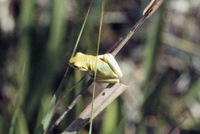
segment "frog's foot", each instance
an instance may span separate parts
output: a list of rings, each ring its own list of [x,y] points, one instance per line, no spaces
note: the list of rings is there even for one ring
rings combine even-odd
[[[95,81],[97,82],[104,83],[119,83],[119,79],[96,79]],[[94,78],[93,77],[93,79],[94,79]]]

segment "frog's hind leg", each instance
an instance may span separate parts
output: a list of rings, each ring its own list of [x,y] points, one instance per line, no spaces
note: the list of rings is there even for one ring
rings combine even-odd
[[[121,70],[117,62],[113,56],[112,54],[108,53],[109,54],[105,54],[103,55],[103,59],[108,65],[109,63],[109,65],[112,69],[117,75],[119,78],[123,76],[121,75],[123,75]]]

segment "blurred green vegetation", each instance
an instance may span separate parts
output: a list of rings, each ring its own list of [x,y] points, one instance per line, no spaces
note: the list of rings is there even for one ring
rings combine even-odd
[[[178,1],[169,0],[161,7],[156,14],[149,18],[122,50],[116,58],[123,69],[124,75],[121,83],[131,86],[129,90],[116,100],[99,116],[94,120],[93,129],[93,133],[98,134],[108,134],[112,133],[119,134],[128,134],[132,133],[145,134],[164,134],[173,133],[180,134],[185,133],[189,134],[200,133],[200,115],[198,111],[200,110],[200,77],[200,60],[199,55],[200,51],[199,46],[200,42],[199,12],[200,3],[196,2],[181,0]],[[61,94],[68,94],[62,101],[62,103],[54,114],[54,118],[58,118],[67,107],[74,97],[85,83],[85,81],[81,82],[74,90],[70,91],[71,87],[81,78],[84,72],[76,71],[70,69],[66,78],[62,81],[64,75],[67,67],[67,63],[71,55],[87,11],[89,6],[90,1],[74,1],[54,0],[50,1],[36,0],[23,1],[15,0],[13,1],[9,0],[6,2],[1,2],[0,24],[0,133],[23,134],[34,133],[38,128],[41,122],[44,117],[51,118],[46,114],[54,94],[55,102]],[[124,36],[137,21],[148,1],[140,0],[129,1],[112,0],[106,1],[105,10],[105,15],[100,50],[100,54],[105,53],[119,38]],[[96,54],[98,35],[98,28],[100,16],[101,1],[94,1],[93,5],[77,50],[89,54]],[[92,94],[88,91],[64,120],[52,133],[60,133],[73,121],[86,105]],[[88,125],[80,133],[87,133]],[[58,88],[59,85],[59,92],[55,93]],[[44,124],[48,125],[49,121]]]

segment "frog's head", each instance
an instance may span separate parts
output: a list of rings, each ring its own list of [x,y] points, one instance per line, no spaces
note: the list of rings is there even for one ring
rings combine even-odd
[[[83,53],[79,52],[77,52],[77,54],[69,60],[69,66],[71,66],[73,68],[78,69],[82,71],[88,71],[88,67],[86,63],[85,62],[84,57],[85,55]]]

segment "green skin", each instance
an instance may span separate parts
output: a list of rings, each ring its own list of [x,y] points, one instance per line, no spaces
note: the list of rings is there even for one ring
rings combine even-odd
[[[114,57],[110,54],[109,53],[107,54],[97,56],[87,55],[80,52],[76,52],[78,53],[74,57],[69,60],[69,65],[74,68],[83,71],[91,71],[94,76],[95,69],[97,71],[96,74],[96,80],[97,82],[110,83],[115,83],[119,82],[119,78],[122,77],[122,73]]]

